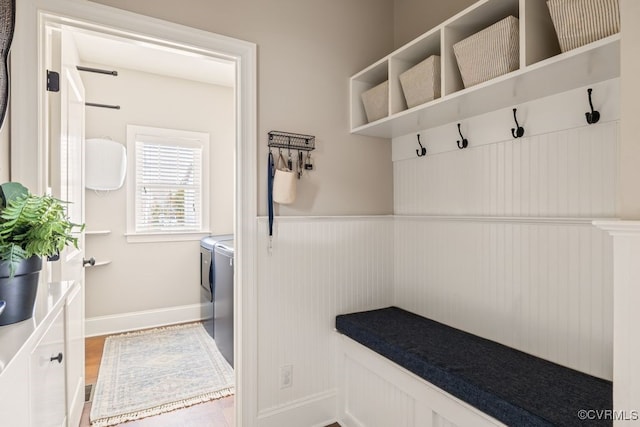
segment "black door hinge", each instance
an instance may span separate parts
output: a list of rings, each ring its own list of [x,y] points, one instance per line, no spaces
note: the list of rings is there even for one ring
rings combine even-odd
[[[59,74],[58,72],[52,71],[47,70],[47,91],[55,92],[59,92],[60,88],[59,83]]]

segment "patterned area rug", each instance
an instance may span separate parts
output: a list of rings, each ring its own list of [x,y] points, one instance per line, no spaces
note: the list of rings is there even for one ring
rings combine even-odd
[[[95,427],[105,427],[162,413],[234,394],[234,373],[201,324],[188,324],[130,333],[110,337],[106,339],[90,415],[91,425]]]

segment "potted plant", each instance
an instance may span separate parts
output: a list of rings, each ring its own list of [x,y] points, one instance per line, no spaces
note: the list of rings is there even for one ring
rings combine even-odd
[[[15,181],[0,185],[0,301],[5,301],[4,309],[0,315],[0,326],[14,323],[31,318],[37,292],[39,273],[42,267],[42,257],[54,257],[68,245],[77,246],[77,239],[72,232],[77,227],[81,229],[85,226],[72,223],[66,215],[64,202],[49,195],[39,196],[31,194],[26,187]]]

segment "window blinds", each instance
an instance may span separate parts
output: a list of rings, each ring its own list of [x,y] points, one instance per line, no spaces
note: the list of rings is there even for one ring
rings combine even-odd
[[[202,143],[198,141],[139,136],[135,141],[136,161],[135,222],[136,232],[169,232],[200,231],[202,224]]]

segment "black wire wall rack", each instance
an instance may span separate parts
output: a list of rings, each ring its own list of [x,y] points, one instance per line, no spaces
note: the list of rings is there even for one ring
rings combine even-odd
[[[293,150],[310,151],[315,150],[315,136],[309,135],[277,131],[270,131],[268,134],[268,146],[271,148],[281,148]]]

